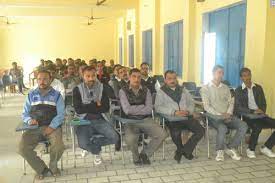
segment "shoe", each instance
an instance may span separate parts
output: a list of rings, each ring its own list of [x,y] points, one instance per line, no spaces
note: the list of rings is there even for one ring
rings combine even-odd
[[[57,177],[61,176],[61,172],[58,168],[56,171],[51,171],[53,177]]]
[[[275,153],[273,152],[271,152],[273,151],[268,148],[263,146],[263,147],[260,148],[260,152],[264,155],[268,156],[266,157],[274,158],[275,157]]]
[[[115,151],[120,151],[121,149],[121,137],[119,135],[119,140],[118,141],[115,145]]]
[[[178,162],[176,163],[180,163],[182,157],[182,153],[181,153],[177,151],[175,151],[174,159]]]
[[[102,161],[101,155],[95,155],[94,159],[94,163],[95,165],[99,165],[103,162]]]
[[[224,151],[222,150],[218,150],[217,153],[217,155],[215,159],[217,160],[215,161],[224,161]]]
[[[50,170],[51,169],[45,168],[42,172],[41,174],[37,174],[35,177],[35,179],[40,180],[42,180],[46,177],[48,177],[52,174]]]
[[[143,164],[141,158],[139,156],[139,159],[135,161],[133,161],[134,165],[139,166],[141,166]]]
[[[190,154],[188,154],[184,152],[182,154],[186,159],[190,160],[194,159],[194,157],[192,153]]]
[[[235,160],[239,161],[241,158],[238,154],[235,149],[227,149],[226,148],[225,153],[230,156],[233,160]]]
[[[87,156],[88,155],[88,151],[86,150],[82,150],[81,155],[83,158]]]
[[[150,165],[151,163],[148,157],[145,153],[141,153],[140,155],[140,159],[141,159],[143,164],[146,165]]]
[[[247,156],[249,158],[256,158],[255,151],[251,151],[249,148],[246,150]]]

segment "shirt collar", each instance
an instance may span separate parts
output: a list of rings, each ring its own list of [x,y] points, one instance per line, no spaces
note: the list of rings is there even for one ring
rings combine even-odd
[[[220,86],[216,86],[216,85],[212,80],[209,84],[209,86],[213,86],[219,88],[223,86],[223,85],[222,81],[219,85]]]
[[[115,76],[115,78],[117,81],[121,81],[121,79],[119,77]]]
[[[138,91],[142,89],[142,85],[141,84],[138,90]],[[132,90],[132,88],[129,84],[129,89]]]
[[[146,81],[152,76],[148,75],[146,78],[141,78],[145,81]]]
[[[40,90],[38,86],[35,90],[34,88],[34,93],[38,94],[42,94],[40,92]],[[48,90],[47,94],[53,91],[54,90],[52,86],[51,85],[49,90]]]
[[[243,89],[247,88],[244,82],[242,84],[242,90],[245,90]],[[255,83],[252,82],[251,89],[256,86]]]

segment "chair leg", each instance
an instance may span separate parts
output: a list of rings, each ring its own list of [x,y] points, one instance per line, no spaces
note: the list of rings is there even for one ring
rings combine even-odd
[[[65,170],[63,168],[63,156],[62,156],[60,161],[61,167],[61,171]]]
[[[26,161],[27,160],[23,159],[23,175],[26,175]]]
[[[165,160],[165,141],[163,141],[162,154],[163,160]],[[165,129],[165,120],[166,119],[162,118],[162,127],[164,131]]]
[[[112,163],[112,156],[111,145],[109,145],[109,149],[110,159],[111,165]]]
[[[206,133],[207,147],[207,151],[208,155],[207,153],[208,159],[210,159],[210,144],[209,140],[210,142],[209,135],[209,125],[208,121],[209,123],[207,116],[206,119]]]
[[[76,167],[76,161],[75,146],[75,138],[74,127],[72,126],[70,126],[71,130],[72,145],[73,151],[74,166],[75,169]]]
[[[122,127],[122,125],[120,121],[119,122],[120,133],[121,139],[121,145],[122,155],[123,165],[125,165],[125,160],[124,153],[123,140]]]

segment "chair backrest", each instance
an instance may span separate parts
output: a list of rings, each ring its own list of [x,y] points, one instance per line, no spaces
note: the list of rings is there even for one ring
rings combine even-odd
[[[160,84],[162,87],[164,84],[164,79],[163,75],[154,75],[153,78],[157,80]]]
[[[190,91],[196,91],[197,87],[195,82],[183,82],[182,86],[186,89]]]

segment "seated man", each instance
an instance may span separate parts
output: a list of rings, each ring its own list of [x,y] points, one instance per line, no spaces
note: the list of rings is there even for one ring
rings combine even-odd
[[[109,80],[109,85],[113,88],[116,98],[118,98],[118,94],[120,89],[121,89],[119,85],[119,83],[121,80],[119,77],[118,71],[121,67],[121,65],[117,64],[116,66],[115,64],[113,71],[114,69],[114,72],[112,76],[111,77],[110,82]]]
[[[168,122],[168,126],[173,141],[177,147],[174,158],[178,163],[180,163],[182,155],[189,160],[193,159],[192,153],[197,144],[202,137],[204,133],[204,129],[197,120],[193,118],[194,110],[195,105],[191,96],[187,90],[178,85],[177,76],[174,71],[169,70],[165,72],[165,85],[161,87],[158,91],[156,96],[155,107],[156,112],[170,116],[186,117],[187,119],[182,121],[176,122]],[[184,129],[190,130],[193,134],[191,138],[187,142],[184,146],[182,143],[181,134]]]
[[[150,90],[151,94],[155,93],[160,89],[160,85],[158,81],[154,78],[152,78],[149,74],[149,64],[147,63],[142,63],[140,67],[141,71],[142,79],[142,85],[144,85]]]
[[[266,113],[266,109],[267,107],[264,92],[261,86],[252,82],[251,77],[251,71],[247,68],[243,68],[240,72],[240,76],[243,82],[243,84],[236,89],[235,94],[235,114],[239,115],[243,115],[243,119],[247,122],[248,126],[253,130],[250,137],[249,146],[246,152],[249,158],[256,158],[255,150],[260,132],[264,129],[275,128],[275,119],[270,118]],[[275,153],[271,151],[275,144],[275,132],[273,132],[262,148],[260,148],[261,153],[269,157],[275,157]]]
[[[224,152],[230,156],[234,160],[239,160],[242,158],[238,154],[235,149],[240,145],[245,136],[248,127],[247,127],[246,123],[237,118],[238,117],[233,116],[234,100],[231,96],[230,90],[226,85],[221,83],[224,75],[224,70],[222,66],[218,65],[213,68],[213,80],[208,84],[202,87],[201,92],[202,99],[205,111],[208,113],[209,119],[209,124],[214,127],[217,131],[216,142],[216,150],[217,152],[216,161],[224,161]],[[235,129],[236,131],[235,135],[227,145],[225,144],[225,140],[228,129]]]
[[[89,66],[83,69],[83,78],[84,82],[80,83],[73,91],[73,105],[76,112],[79,118],[91,121],[91,125],[87,126],[86,125],[77,127],[76,132],[78,140],[79,147],[95,155],[94,161],[95,165],[101,164],[102,162],[100,154],[102,146],[119,143],[119,137],[117,133],[110,123],[108,123],[104,117],[104,113],[109,111],[109,99],[108,97],[110,92],[107,90],[112,90],[109,86],[101,83],[97,79],[96,69]],[[94,135],[102,135],[104,138],[93,138]]]
[[[81,82],[80,81],[79,77],[78,77],[75,75],[76,69],[74,65],[68,65],[67,68],[67,75],[63,78],[62,82],[64,85],[65,89],[71,89],[71,90],[77,85]]]
[[[63,153],[64,149],[64,145],[62,139],[62,133],[61,126],[64,120],[64,102],[62,97],[59,92],[53,89],[50,85],[51,78],[50,77],[50,72],[43,70],[38,72],[37,83],[38,81],[38,87],[30,92],[27,99],[24,107],[23,116],[23,120],[25,124],[32,125],[39,125],[38,129],[32,130],[27,131],[23,133],[22,138],[19,145],[19,154],[27,161],[37,174],[37,179],[42,179],[50,172],[55,176],[60,175],[60,171],[57,167],[57,163],[61,157]],[[50,144],[50,158],[49,169],[47,166],[37,155],[34,149],[38,144],[41,140],[49,140]]]
[[[109,84],[108,83],[110,79],[110,77],[109,72],[108,74],[105,68],[107,67],[104,66],[104,62],[100,62],[100,60],[97,64],[97,77],[99,81],[105,84]]]
[[[119,92],[119,97],[123,112],[123,117],[128,119],[132,119],[143,120],[143,122],[139,122],[134,124],[129,124],[125,126],[125,136],[126,142],[131,151],[133,156],[134,165],[151,164],[149,159],[158,148],[163,141],[167,137],[167,133],[157,124],[154,121],[151,117],[153,107],[152,103],[152,99],[150,91],[145,87],[141,85],[141,74],[139,70],[135,68],[130,71],[130,80],[129,85],[122,88]],[[140,132],[143,132],[149,135],[152,139],[148,145],[144,148],[139,155],[138,148],[138,143]]]
[[[72,105],[72,92],[73,88],[79,84],[80,82],[80,81],[79,77],[75,76],[75,65],[68,65],[67,68],[67,75],[63,78],[62,82],[65,88],[65,95],[66,93],[65,101],[65,105]]]

